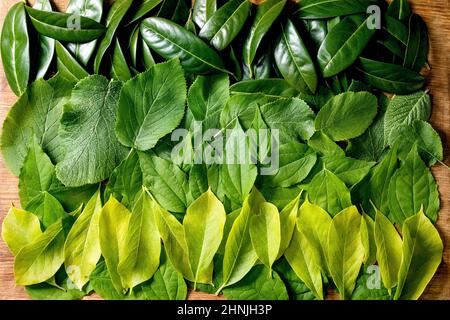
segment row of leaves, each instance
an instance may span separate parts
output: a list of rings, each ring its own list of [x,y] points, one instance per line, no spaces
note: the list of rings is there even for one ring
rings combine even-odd
[[[175,217],[160,206],[145,188],[140,193],[131,212],[112,196],[103,207],[99,189],[82,209],[67,215],[57,200],[45,209],[53,217],[47,217],[48,227],[42,232],[39,216],[13,207],[3,222],[2,237],[15,255],[14,270],[17,285],[27,285],[30,293],[37,297],[62,297],[79,298],[93,290],[108,299],[184,299],[187,292],[185,278],[201,289],[223,291],[228,298],[275,299],[288,299],[288,291],[280,277],[272,268],[275,261],[284,256],[289,266],[307,289],[302,298],[324,299],[324,281],[332,280],[343,299],[357,298],[418,299],[441,262],[443,245],[436,229],[422,211],[406,220],[402,226],[403,239],[388,219],[377,210],[375,221],[366,214],[361,215],[355,206],[348,207],[333,217],[320,207],[300,198],[302,192],[280,212],[255,189],[245,200],[242,208],[226,215],[224,206],[209,189],[190,205],[181,223]],[[368,283],[359,283],[355,291],[356,282],[364,262],[363,271],[378,261],[383,286],[375,290],[362,290]],[[68,277],[64,288],[58,288],[55,277],[65,271]],[[289,267],[281,261],[274,269],[280,271]],[[165,244],[162,256],[160,237]],[[253,290],[248,291],[249,277]],[[291,281],[285,280],[289,288]]]
[[[4,67],[11,89],[18,95],[23,93],[29,83],[53,71],[52,64],[56,50],[57,70],[66,72],[79,81],[91,72],[106,74],[118,80],[126,81],[163,59],[179,58],[187,73],[202,74],[214,72],[230,73],[236,80],[268,78],[275,75],[284,78],[291,86],[312,99],[321,95],[328,88],[321,83],[322,77],[335,93],[345,91],[350,85],[351,78],[356,77],[383,91],[405,94],[419,90],[425,85],[425,78],[418,72],[427,65],[428,39],[426,25],[418,15],[412,14],[407,1],[393,1],[382,17],[382,30],[367,27],[379,17],[363,15],[371,4],[385,9],[386,3],[376,0],[303,1],[294,6],[285,0],[267,0],[254,8],[249,0],[232,0],[219,7],[216,0],[199,0],[189,11],[190,1],[160,0],[141,0],[134,6],[132,0],[115,0],[106,17],[106,27],[102,25],[103,0],[70,0],[66,13],[53,12],[49,0],[38,0],[33,8],[25,7],[23,3],[15,4],[5,19],[1,47]],[[279,35],[274,46],[268,40],[272,34]],[[31,59],[36,54],[39,62],[32,66]],[[143,20],[148,14],[154,17]],[[77,21],[74,14],[81,15]],[[184,28],[176,23],[185,23]]]

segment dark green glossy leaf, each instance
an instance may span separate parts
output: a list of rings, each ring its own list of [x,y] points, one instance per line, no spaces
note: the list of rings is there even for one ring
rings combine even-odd
[[[315,93],[317,86],[317,76],[314,64],[308,52],[307,48],[292,22],[287,20],[286,24],[281,26],[281,34],[280,39],[275,48],[274,54],[275,60],[279,70],[287,82],[299,91],[303,92],[308,91]]]
[[[286,0],[266,0],[261,4],[257,7],[257,11],[253,23],[243,47],[243,58],[245,66],[250,69],[255,58],[257,51],[262,40],[272,25],[281,13],[286,3]]]
[[[65,13],[77,14],[84,17],[89,18],[95,21],[100,23],[102,18],[103,12],[103,0],[70,0]],[[94,53],[97,42],[97,39],[88,43],[83,44],[75,43],[69,43],[65,46],[83,66],[87,66],[90,59]]]
[[[218,10],[212,16],[203,26],[199,34],[200,37],[210,41],[211,45],[220,51],[226,48],[238,34],[244,25],[250,11],[251,3],[247,0],[231,0]]]
[[[78,62],[64,46],[58,41],[56,41],[56,50],[58,70],[61,74],[75,82],[77,82],[86,77],[90,75]]]
[[[407,22],[411,14],[411,8],[408,2],[408,0],[393,0],[390,4],[387,10],[387,14],[403,22]]]
[[[425,83],[425,78],[418,73],[404,68],[400,66],[364,58],[359,58],[360,65],[356,69],[360,72],[363,79],[365,81],[374,87],[383,91],[399,94],[406,94],[414,92],[421,89]]]
[[[318,19],[349,15],[353,14],[362,13],[366,13],[368,6],[377,4],[380,1],[376,0],[303,0],[297,4],[298,8],[295,14],[301,18],[308,19]]]
[[[270,98],[276,99],[281,98],[287,98],[298,95],[298,92],[288,84],[285,80],[279,79],[260,79],[258,80],[246,80],[233,84],[230,88],[231,94],[246,94],[251,95],[255,93],[261,93],[265,95]]]
[[[354,63],[365,48],[375,33],[375,29],[368,28],[367,23],[368,18],[359,15],[357,16],[350,16],[345,18],[334,27],[328,34],[319,49],[318,56],[318,63],[322,71],[324,77],[330,77],[344,70]]]
[[[38,32],[43,35],[60,41],[64,41],[78,43],[90,42],[91,41],[97,39],[105,33],[105,27],[94,20],[87,18],[66,13],[41,11],[28,7],[26,9],[32,23]]]
[[[133,0],[119,0],[114,2],[109,11],[106,20],[106,25],[107,29],[106,33],[98,46],[94,62],[94,72],[98,74],[100,71],[101,64],[108,48],[112,45],[117,30],[124,17],[133,3]]]
[[[193,21],[196,23],[199,28],[203,28],[203,27],[207,21],[211,18],[217,9],[217,1],[215,0],[196,0],[193,7],[192,16]]]
[[[205,74],[213,72],[227,72],[224,68],[222,60],[219,55],[199,38],[182,27],[166,19],[156,17],[145,19],[141,25],[141,33],[148,46],[166,59],[170,59],[178,57],[184,69],[188,72],[200,74]]]
[[[308,30],[310,38],[314,42],[315,46],[316,51],[317,50],[319,49],[327,34],[328,33],[326,20],[304,20],[305,22],[306,29]]]
[[[36,69],[35,67],[36,72],[35,79],[43,78],[46,75],[54,56],[55,48],[55,40],[44,36],[39,36],[39,49],[36,51],[38,55],[38,61]],[[40,10],[48,11],[52,11],[52,7],[49,0],[37,0],[33,6],[33,8]]]
[[[30,72],[30,42],[27,27],[27,20],[25,10],[24,3],[17,3],[9,10],[6,16],[2,27],[1,40],[1,54],[3,66],[9,86],[14,93],[18,96],[22,95],[25,91],[28,84]]]
[[[164,1],[162,0],[139,0],[139,4],[134,7],[136,8],[131,10],[133,10],[132,16],[130,20],[127,24],[127,26],[139,20],[144,17],[148,14],[162,2]]]
[[[118,38],[116,38],[113,51],[112,50],[111,69],[110,74],[113,79],[119,80],[124,82],[130,80],[132,77],[132,75],[125,57],[120,44]]]
[[[424,22],[420,16],[413,14],[409,20],[409,29],[403,66],[410,69],[420,72],[420,71],[425,64],[427,60],[429,43],[428,42],[428,35],[427,28]]]

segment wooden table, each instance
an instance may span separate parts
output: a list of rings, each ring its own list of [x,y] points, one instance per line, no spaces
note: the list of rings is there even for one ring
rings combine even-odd
[[[450,164],[450,67],[450,5],[449,0],[410,0],[415,12],[423,16],[429,28],[431,49],[430,58],[432,69],[428,86],[432,95],[433,105],[432,124],[439,132],[443,140],[445,151],[445,162]],[[445,244],[445,249],[443,261],[436,275],[428,287],[422,298],[427,299],[450,299],[450,250],[448,246],[450,242],[450,171],[441,166],[436,166],[433,171],[438,182],[441,198],[442,206],[437,226]],[[0,299],[25,299],[29,298],[22,287],[15,287],[13,272],[13,258],[3,241],[0,241]],[[18,179],[8,172],[0,158],[0,220],[1,222],[7,213],[11,203],[19,204],[17,184]],[[2,123],[9,109],[17,99],[9,88],[3,72],[3,68],[0,64],[0,123]],[[3,25],[3,21],[8,9],[19,0],[0,0],[0,25]],[[190,299],[216,299],[219,297],[198,293],[190,293]],[[52,1],[60,11],[65,9],[66,0]],[[337,297],[332,294],[331,298]],[[97,298],[94,296],[87,299]]]

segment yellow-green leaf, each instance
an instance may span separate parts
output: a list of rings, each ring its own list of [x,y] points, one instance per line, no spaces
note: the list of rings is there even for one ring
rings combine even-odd
[[[64,256],[63,252],[64,248],[64,236],[62,220],[60,219],[52,225],[48,227],[46,231],[37,237],[30,243],[26,245],[20,250],[15,259],[14,266],[14,272],[17,285],[30,285],[44,282],[52,277],[58,270],[64,262]]]
[[[403,256],[399,271],[398,284],[394,299],[407,300],[414,300],[419,298],[432,278],[442,260],[443,248],[443,243],[436,228],[424,214],[422,209],[418,214],[405,220],[402,230],[403,232]]]
[[[3,239],[14,256],[16,256],[22,248],[31,242],[42,234],[39,219],[32,213],[12,207],[3,221],[2,228],[2,239]]]
[[[323,289],[321,271],[320,267],[315,263],[314,254],[314,249],[306,236],[297,229],[294,232],[289,248],[285,251],[285,256],[289,264],[296,274],[312,292],[317,299],[323,300]]]
[[[364,248],[362,244],[360,230],[361,220],[361,216],[354,205],[343,210],[334,217],[330,227],[328,238],[328,264],[329,270],[335,284],[339,291],[342,300],[350,299],[364,258]]]
[[[222,239],[224,227],[226,219],[226,213],[223,205],[210,189],[204,193],[188,207],[183,223],[187,245],[190,264],[194,278],[194,289],[201,279],[206,280],[208,284],[212,283],[212,275],[210,271],[214,256],[218,249]]]
[[[99,223],[100,242],[101,252],[105,260],[114,288],[120,293],[124,292],[124,287],[118,269],[120,258],[124,251],[125,240],[131,214],[127,208],[125,207],[112,196],[105,205],[100,216]]]
[[[375,230],[375,223],[373,219],[369,216],[363,212],[361,223],[361,238],[365,253],[364,256],[364,262],[365,266],[370,266],[375,264],[376,260],[376,251],[375,234],[374,236]]]
[[[260,206],[260,210],[258,214],[252,216],[250,220],[250,226],[249,230],[251,238],[251,241],[259,259],[265,265],[272,271],[272,266],[277,257],[280,248],[281,238],[280,215],[276,206],[270,203],[266,202]]]
[[[303,191],[301,191],[295,199],[294,199],[283,208],[280,213],[280,220],[281,234],[280,249],[278,254],[277,259],[281,257],[289,246],[295,227],[299,208],[300,200],[301,195]]]
[[[402,240],[394,226],[382,213],[377,210],[375,220],[375,238],[377,250],[376,256],[378,263],[382,280],[385,287],[389,290],[395,287],[398,282],[398,273],[402,258]]]
[[[327,249],[328,233],[332,220],[331,216],[324,210],[320,207],[311,203],[307,198],[300,208],[297,220],[297,228],[308,240],[311,246],[314,261],[318,265],[321,270],[327,274],[329,274],[327,263]]]
[[[80,291],[84,285],[89,281],[89,276],[94,270],[101,255],[100,241],[99,236],[99,220],[102,210],[102,205],[100,195],[100,190],[98,190],[89,201],[73,225],[67,237],[64,248],[65,264],[67,275]]]
[[[155,218],[158,210],[159,206],[153,198],[146,191],[142,191],[139,196],[133,208],[125,238],[124,250],[120,257],[120,261],[118,267],[118,271],[121,277],[125,290],[132,289],[137,285],[151,278],[157,270],[160,262],[161,245],[160,238]]]

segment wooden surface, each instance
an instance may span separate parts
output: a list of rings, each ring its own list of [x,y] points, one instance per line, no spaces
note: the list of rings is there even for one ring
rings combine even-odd
[[[449,62],[450,50],[450,9],[449,0],[410,0],[416,13],[421,14],[429,27],[431,49],[430,60],[432,69],[428,86],[432,95],[433,105],[432,124],[439,132],[444,143],[445,163],[450,164],[450,73]],[[445,249],[443,261],[436,275],[428,287],[422,298],[427,299],[450,299],[450,216],[450,171],[441,166],[436,166],[433,170],[439,186],[442,206],[437,226],[444,242]],[[15,287],[13,272],[13,258],[4,243],[0,239],[0,299],[29,299],[23,287]],[[17,178],[8,172],[0,158],[0,222],[2,221],[12,202],[19,206],[17,183]],[[17,99],[8,86],[3,72],[3,68],[0,64],[0,123],[2,123],[9,109]],[[8,10],[17,0],[0,0],[0,26],[3,25],[3,20]],[[219,297],[198,293],[191,293],[189,297],[193,299],[216,299]],[[52,1],[60,11],[65,9],[65,0]],[[86,299],[96,299],[95,295]],[[336,297],[332,293],[331,298]]]

